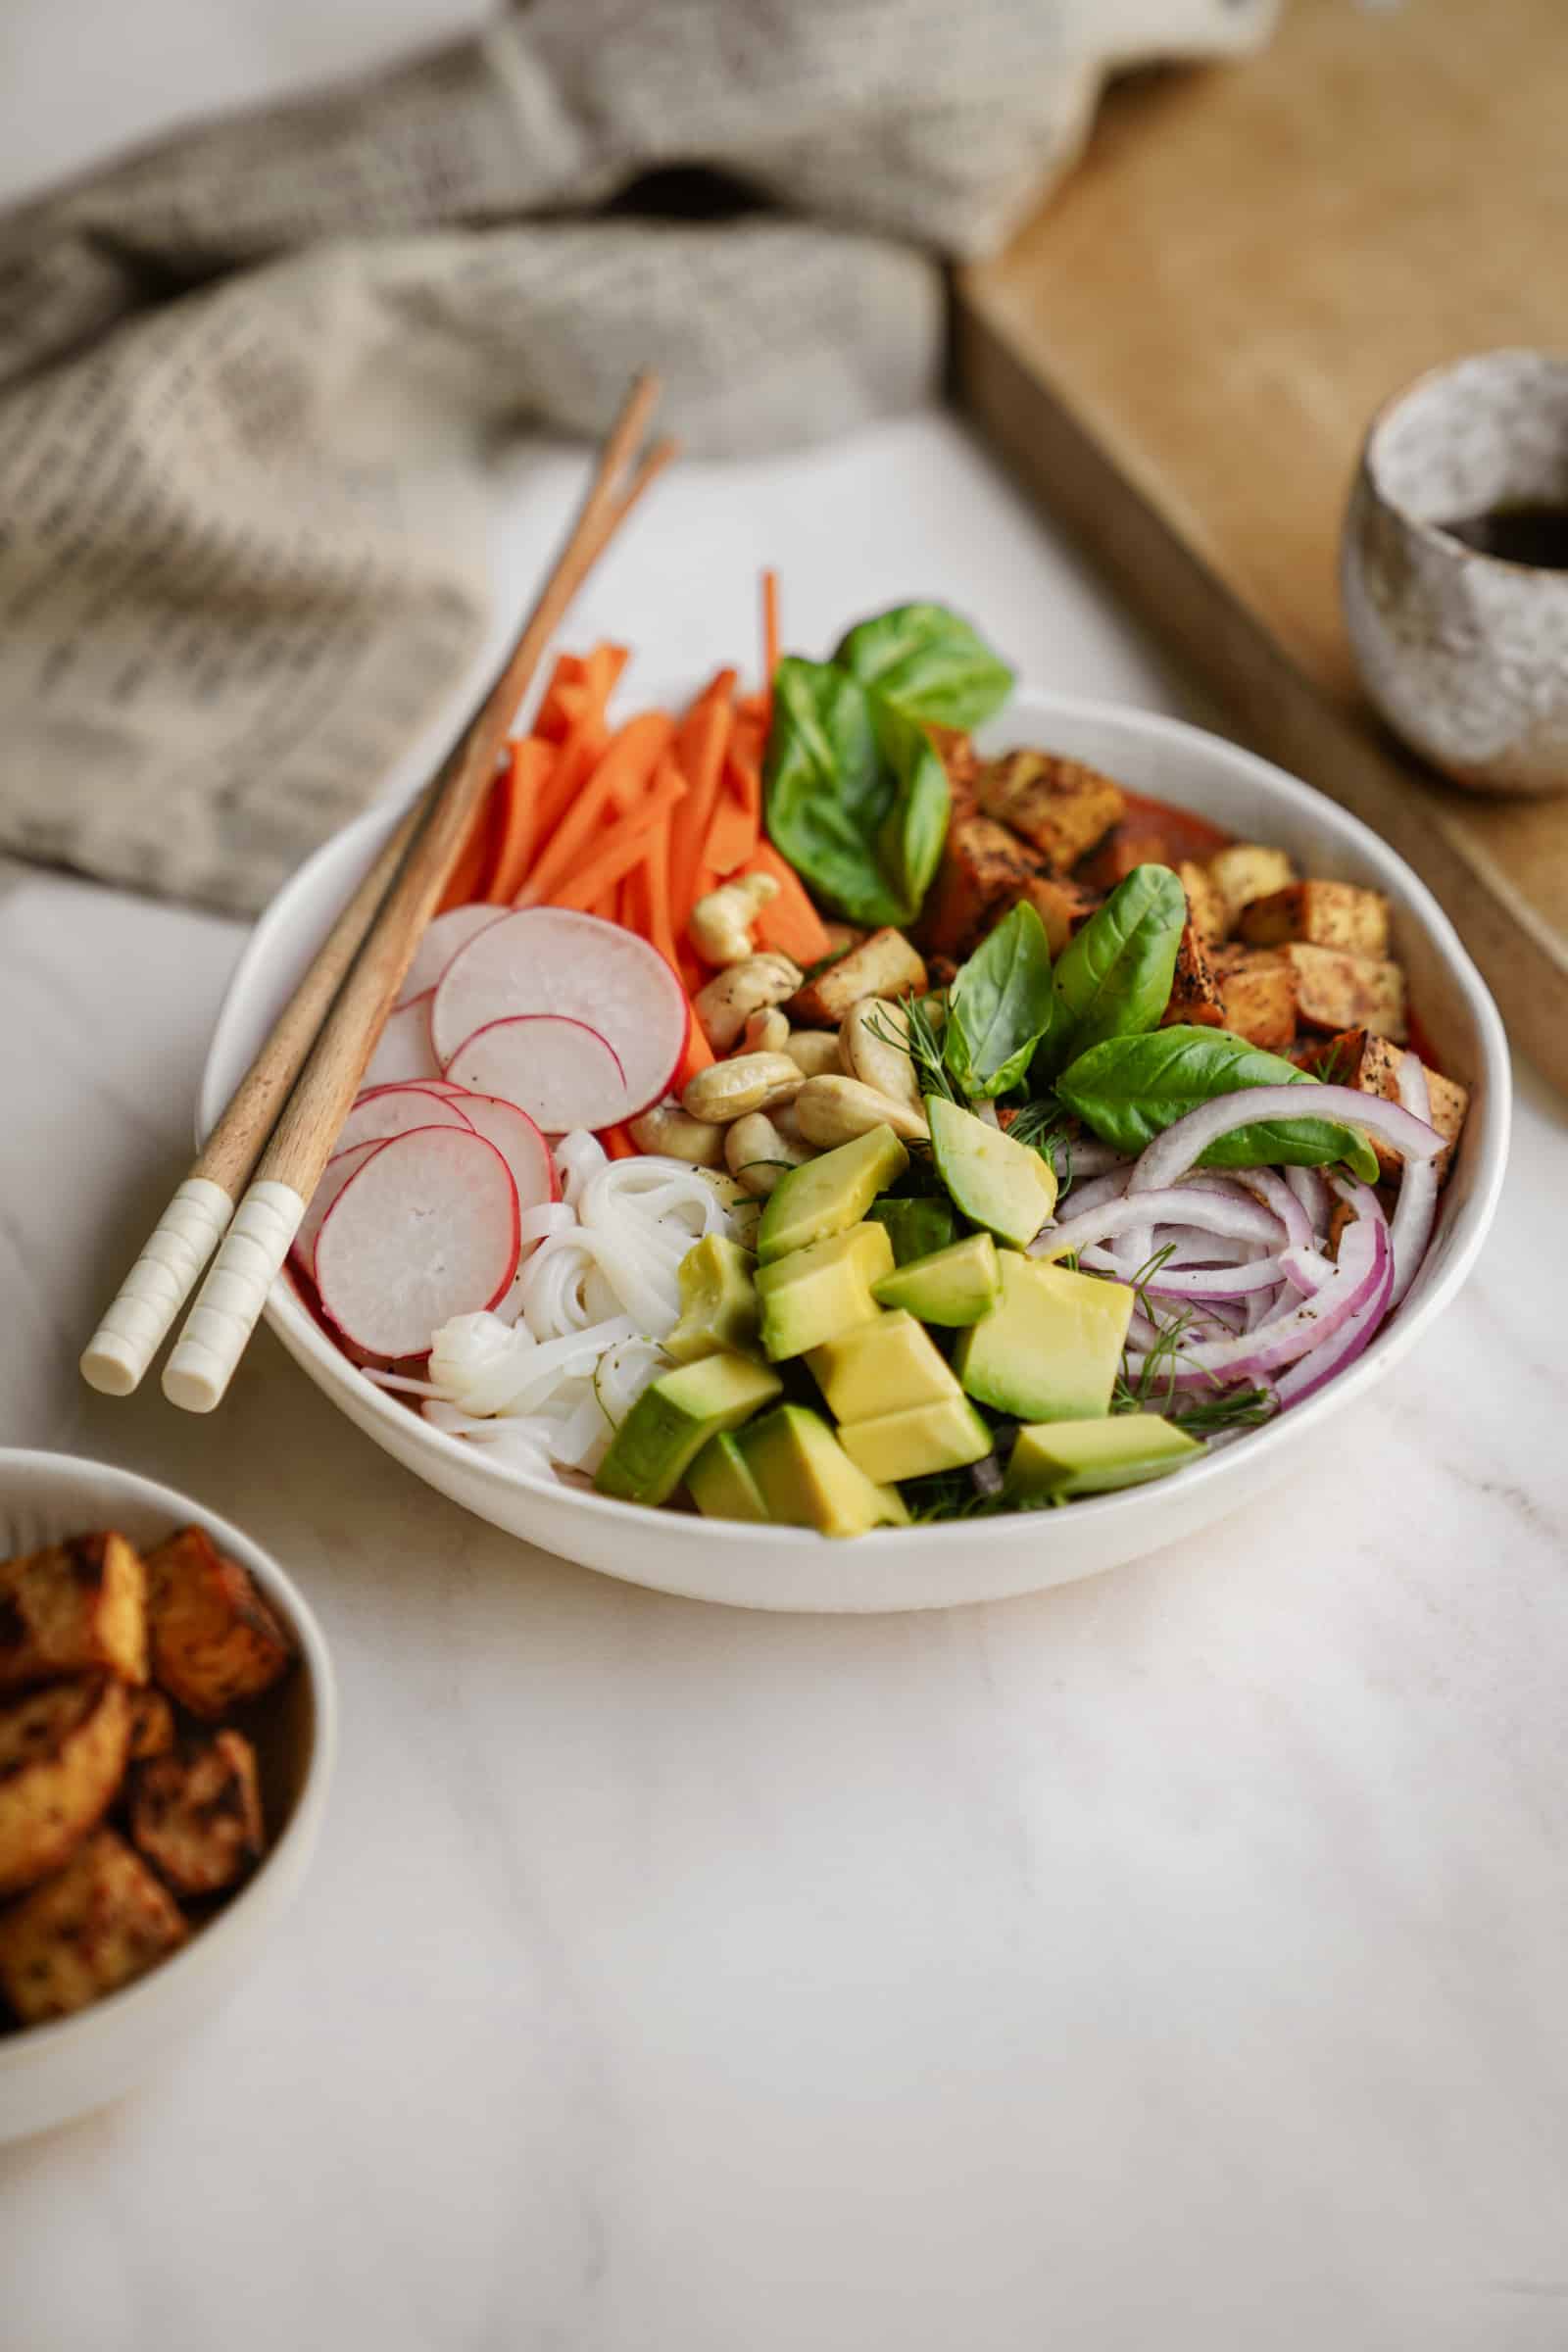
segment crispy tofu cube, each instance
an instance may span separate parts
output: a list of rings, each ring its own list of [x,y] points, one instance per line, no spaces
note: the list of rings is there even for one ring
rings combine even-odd
[[[838,920],[825,920],[823,927],[828,943],[828,953],[835,956],[846,953],[861,944],[869,936],[865,928]]]
[[[106,1675],[51,1684],[0,1703],[0,1894],[27,1886],[60,1868],[100,1818],[118,1792],[126,1766],[130,1733],[130,1695],[125,1684]]]
[[[976,790],[982,811],[1017,832],[1040,853],[1054,871],[1064,873],[1099,844],[1126,813],[1122,789],[1110,778],[1076,760],[1038,751],[1017,751],[981,767]]]
[[[1170,864],[1167,837],[1155,830],[1122,823],[1079,867],[1080,878],[1092,888],[1108,893],[1141,864]]]
[[[972,812],[975,807],[975,791],[980,762],[968,732],[926,721],[926,731],[943,763],[949,782],[953,819]]]
[[[1244,907],[1251,902],[1287,887],[1296,877],[1294,865],[1285,852],[1259,844],[1232,843],[1208,860],[1207,873],[1224,911],[1226,936],[1233,930]]]
[[[1221,1027],[1226,1025],[1221,986],[1204,947],[1191,919],[1184,928],[1178,950],[1171,991],[1160,1026],[1188,1024]]]
[[[1342,1085],[1394,1102],[1399,1101],[1399,1071],[1409,1051],[1359,1028],[1328,1039],[1314,1039],[1296,1055],[1301,1065],[1326,1082]],[[1435,1165],[1440,1184],[1446,1180],[1468,1110],[1469,1093],[1464,1086],[1424,1065],[1434,1128],[1446,1140]],[[1402,1166],[1402,1154],[1375,1135],[1370,1137],[1384,1179],[1394,1178]]]
[[[253,1868],[265,1849],[255,1750],[248,1740],[233,1730],[222,1730],[137,1767],[130,1776],[128,1822],[132,1841],[168,1885],[186,1897],[210,1894],[233,1884]]]
[[[962,959],[1040,872],[1039,861],[1006,827],[984,815],[970,815],[951,821],[941,862],[921,915],[920,936],[928,952]]]
[[[1296,975],[1298,1018],[1311,1027],[1338,1033],[1360,1027],[1401,1043],[1407,1034],[1404,974],[1396,962],[1354,956],[1338,950],[1292,942],[1275,951],[1289,961]]]
[[[1179,861],[1175,870],[1186,894],[1190,920],[1205,948],[1217,945],[1224,937],[1227,925],[1226,910],[1205,868],[1193,859]]]
[[[149,1686],[132,1693],[128,1755],[131,1762],[143,1761],[168,1752],[174,1744],[175,1727],[172,1704],[163,1691]]]
[[[1297,979],[1289,960],[1277,953],[1227,946],[1210,951],[1211,967],[1218,983],[1224,1029],[1264,1050],[1283,1053],[1295,1039],[1297,1016]]]
[[[147,1673],[146,1581],[142,1558],[121,1534],[105,1532],[80,1536],[39,1551],[0,1562],[0,1690],[13,1690],[74,1674],[109,1672],[129,1683],[141,1684]]]
[[[1079,884],[1049,875],[1040,875],[1028,882],[1019,896],[1029,902],[1040,916],[1053,958],[1058,956],[1100,903],[1099,897]],[[1004,905],[994,919],[999,920],[1011,908]]]
[[[112,1831],[104,1828],[86,1839],[65,1869],[0,1914],[0,1991],[24,2027],[71,2014],[141,1976],[186,1941],[189,1930],[172,1898],[130,1848]]]
[[[1389,955],[1390,904],[1380,893],[1345,883],[1308,879],[1254,900],[1243,908],[1238,925],[1241,938],[1254,946],[1276,946],[1295,942],[1344,950],[1356,956],[1383,958]]]
[[[926,990],[927,980],[925,962],[902,932],[890,927],[875,931],[797,992],[785,1007],[793,1026],[837,1027],[850,1007],[865,996],[892,998]]]
[[[203,1719],[214,1720],[235,1704],[259,1695],[282,1676],[294,1655],[290,1637],[261,1596],[246,1569],[219,1552],[205,1530],[194,1526],[174,1536],[147,1556],[152,1665],[155,1680],[180,1704]]]

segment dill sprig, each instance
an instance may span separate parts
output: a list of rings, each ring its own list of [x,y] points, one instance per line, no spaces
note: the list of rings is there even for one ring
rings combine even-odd
[[[1181,1342],[1197,1318],[1193,1306],[1181,1307],[1163,1322],[1152,1302],[1148,1287],[1170,1255],[1174,1245],[1165,1245],[1138,1269],[1129,1284],[1140,1311],[1155,1326],[1157,1337],[1147,1350],[1138,1375],[1129,1378],[1124,1361],[1114,1384],[1110,1412],[1157,1412],[1191,1436],[1207,1439],[1234,1430],[1255,1427],[1273,1416],[1278,1403],[1271,1390],[1250,1384],[1226,1387],[1218,1375],[1203,1369],[1213,1395],[1190,1396],[1177,1388]]]
[[[1009,1139],[1035,1151],[1054,1167],[1060,1190],[1067,1191],[1072,1181],[1071,1116],[1054,1096],[1047,1095],[1018,1105],[1005,1126]]]
[[[906,1034],[900,1034],[876,1011],[869,1016],[867,1026],[877,1039],[906,1053],[911,1060],[922,1096],[941,1096],[956,1102],[961,1102],[945,1065],[942,1038],[928,1008],[929,1001],[912,993],[899,1000],[906,1016]]]

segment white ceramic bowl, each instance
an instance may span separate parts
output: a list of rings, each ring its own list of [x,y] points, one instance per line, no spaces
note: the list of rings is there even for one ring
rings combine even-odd
[[[66,2020],[0,2034],[0,2142],[16,2139],[95,2110],[154,2072],[175,2045],[189,2037],[249,1972],[299,1889],[318,1834],[333,1763],[336,1723],[335,1682],[321,1631],[300,1594],[276,1564],[247,1537],[187,1496],[113,1466],[36,1451],[0,1449],[0,1557],[35,1548],[84,1531],[114,1527],[139,1545],[152,1545],[175,1528],[199,1522],[221,1549],[243,1564],[298,1642],[299,1662],[256,1734],[270,1847],[254,1877],[179,1952],[129,1985]]]
[[[1284,846],[1306,872],[1374,885],[1393,901],[1396,950],[1408,968],[1412,998],[1446,1069],[1473,1089],[1472,1111],[1427,1261],[1399,1315],[1345,1376],[1277,1421],[1168,1480],[1049,1513],[879,1533],[842,1544],[807,1532],[724,1523],[617,1503],[491,1463],[484,1451],[437,1432],[364,1378],[329,1343],[285,1279],[274,1285],[266,1313],[284,1345],[333,1402],[391,1454],[438,1490],[501,1528],[609,1575],[693,1597],[771,1610],[855,1612],[951,1606],[1040,1589],[1114,1566],[1199,1530],[1262,1491],[1320,1446],[1324,1429],[1386,1378],[1454,1296],[1474,1261],[1494,1214],[1504,1170],[1510,1115],[1510,1072],[1499,1015],[1455,932],[1420,880],[1364,824],[1269,762],[1189,725],[1156,715],[1021,690],[980,740],[991,754],[1021,744],[1045,745],[1102,767],[1132,789],[1189,808],[1240,836]],[[262,917],[233,979],[213,1039],[199,1103],[199,1131],[208,1132],[313,953],[400,811],[387,805],[343,830],[298,872]]]

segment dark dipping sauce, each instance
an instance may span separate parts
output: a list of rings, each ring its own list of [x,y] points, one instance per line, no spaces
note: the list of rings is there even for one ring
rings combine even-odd
[[[1439,524],[1444,533],[1478,553],[1509,563],[1547,569],[1568,570],[1568,505],[1517,504]]]

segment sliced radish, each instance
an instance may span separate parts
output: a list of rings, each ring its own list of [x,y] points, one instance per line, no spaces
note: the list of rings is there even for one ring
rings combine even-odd
[[[449,1098],[462,1112],[471,1127],[502,1152],[516,1185],[520,1211],[546,1205],[560,1199],[560,1179],[549,1145],[534,1120],[512,1101],[477,1093],[466,1093],[460,1098]]]
[[[421,1092],[448,1098],[461,1097],[466,1090],[440,1076],[427,1076],[416,1080],[384,1081],[362,1087],[356,1099],[358,1104],[389,1092],[399,1091],[408,1086],[415,1086]]]
[[[434,991],[428,991],[390,1013],[362,1081],[361,1093],[383,1086],[442,1077],[432,1048],[428,1019]]]
[[[469,1126],[458,1093],[421,1085],[387,1085],[358,1099],[339,1134],[334,1158],[355,1144],[372,1140],[384,1140],[416,1127],[435,1125]]]
[[[510,909],[485,903],[471,903],[455,906],[434,917],[420,939],[397,999],[398,1008],[433,989],[456,953],[484,928],[503,917]]]
[[[631,1115],[624,1070],[614,1050],[599,1032],[577,1020],[551,1014],[525,1014],[492,1021],[464,1042],[448,1066],[454,1077],[474,1091],[497,1096],[522,1109],[540,1128],[557,1135],[575,1129],[598,1129]]]
[[[290,1249],[290,1260],[314,1280],[315,1244],[322,1221],[343,1187],[387,1138],[369,1138],[360,1140],[334,1154],[327,1164],[307,1207]]]
[[[497,1304],[511,1287],[519,1256],[517,1193],[505,1158],[485,1138],[453,1126],[414,1130],[377,1145],[329,1205],[316,1240],[316,1279],[323,1310],[349,1341],[380,1357],[399,1358],[426,1352],[435,1329],[455,1315],[485,1310]]]
[[[625,1073],[623,1101],[611,1117],[619,1120],[640,1112],[666,1092],[687,1043],[688,1005],[679,978],[660,955],[636,935],[603,919],[564,908],[533,907],[514,911],[481,931],[454,956],[435,991],[430,1015],[431,1041],[445,1070],[467,1040],[493,1023],[539,1013],[581,1022],[607,1042]]]

